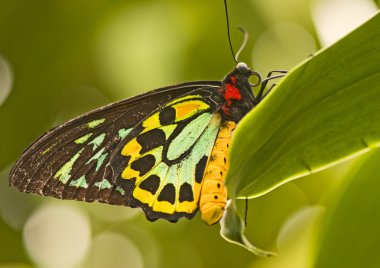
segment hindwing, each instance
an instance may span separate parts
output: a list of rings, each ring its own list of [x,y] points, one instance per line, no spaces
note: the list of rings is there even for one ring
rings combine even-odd
[[[200,110],[189,118],[176,122],[144,131],[126,144],[122,149],[121,153],[128,161],[117,180],[116,184],[132,194],[130,204],[134,206],[141,206],[144,210],[148,219],[152,220],[163,217],[173,221],[182,216],[192,217],[196,211],[204,172],[210,153],[215,141],[221,122],[221,116],[217,113],[208,110]],[[192,105],[193,100],[188,100],[185,105]],[[144,123],[152,118],[147,118]]]
[[[65,199],[73,199],[91,202],[96,200],[112,204],[142,207],[148,219],[165,218],[174,221],[183,216],[192,217],[196,211],[200,187],[205,167],[221,122],[218,104],[211,99],[212,93],[221,86],[221,82],[208,81],[206,82],[193,82],[160,89],[103,107],[66,123],[46,133],[29,147],[15,165],[10,174],[10,184],[22,191]]]

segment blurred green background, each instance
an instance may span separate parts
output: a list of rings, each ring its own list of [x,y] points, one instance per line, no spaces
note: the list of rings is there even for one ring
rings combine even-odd
[[[318,173],[286,184],[264,196],[249,201],[247,235],[258,247],[279,252],[278,258],[260,259],[242,248],[225,242],[219,235],[219,225],[206,226],[197,215],[192,221],[184,220],[174,224],[163,221],[149,223],[139,209],[58,200],[24,194],[8,187],[8,174],[12,164],[27,146],[46,130],[75,116],[105,104],[162,86],[193,80],[219,80],[234,67],[227,40],[223,0],[200,1],[151,0],[129,1],[114,0],[22,1],[0,0],[0,267],[195,267],[307,267],[317,258],[316,267],[328,267],[327,263],[333,263],[319,248],[340,225],[329,224],[342,196],[349,192],[359,174],[373,179],[368,170],[375,169],[379,153],[352,160]],[[249,44],[239,58],[264,75],[272,69],[289,69],[319,49],[329,45],[362,23],[377,11],[376,1],[366,0],[266,0],[230,0],[229,4],[233,46],[237,49],[243,38],[234,26],[243,25],[250,34]],[[369,189],[380,189],[380,184],[374,184]],[[327,242],[335,256],[334,245]],[[347,264],[341,267],[358,267]]]

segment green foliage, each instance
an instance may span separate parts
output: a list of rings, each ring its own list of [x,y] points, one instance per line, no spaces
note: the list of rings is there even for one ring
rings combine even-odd
[[[379,168],[380,158],[380,151],[376,149],[376,152],[369,155],[370,156],[356,166],[356,171],[352,172],[352,176],[347,181],[335,194],[337,198],[334,201],[328,208],[316,240],[315,264],[313,267],[318,268],[341,267],[377,267],[380,262],[380,257],[378,253],[380,250],[380,233],[379,229],[380,223],[380,209],[379,211],[380,197],[379,191],[380,187],[380,172]]]
[[[367,151],[379,145],[380,137],[380,67],[380,14],[377,15],[353,32],[335,44],[313,56],[290,72],[264,101],[247,116],[242,121],[234,134],[233,145],[231,151],[231,165],[228,175],[230,194],[253,197],[259,196],[288,181],[317,171],[344,159]]]
[[[318,53],[290,72],[268,97],[241,122],[235,133],[231,150],[231,166],[228,174],[230,195],[255,197],[263,194],[290,180],[310,174],[342,160],[368,151],[380,144],[380,72],[379,66],[380,58],[380,12],[377,15],[353,32],[332,46]],[[223,237],[246,248],[256,254],[261,255],[246,239],[235,206],[230,206],[224,219],[221,223]]]

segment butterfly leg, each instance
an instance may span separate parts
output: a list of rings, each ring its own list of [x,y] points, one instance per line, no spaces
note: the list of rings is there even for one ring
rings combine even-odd
[[[271,86],[269,89],[268,88],[264,94],[265,89],[267,86],[269,81],[272,81],[270,80],[281,78],[287,74],[288,72],[284,70],[275,70],[270,72],[269,72],[266,78],[262,81],[261,86],[259,92],[256,97],[256,102],[258,103],[272,90],[275,85],[276,84],[272,85]]]
[[[227,189],[225,185],[225,178],[229,163],[229,146],[231,139],[232,132],[235,128],[236,124],[231,121],[227,121],[220,129],[208,163],[204,174],[199,203],[202,219],[209,225],[217,223],[221,218],[223,216],[227,200]]]

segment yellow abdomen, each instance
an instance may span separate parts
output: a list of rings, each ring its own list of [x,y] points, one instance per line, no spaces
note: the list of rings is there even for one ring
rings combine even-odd
[[[222,126],[219,131],[204,174],[199,203],[202,219],[209,225],[219,222],[224,212],[227,200],[227,189],[225,185],[225,178],[229,165],[229,146],[231,139],[232,132],[235,128],[236,124],[231,121],[227,121]]]

